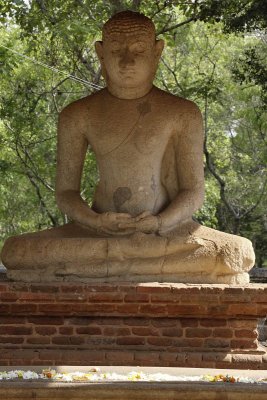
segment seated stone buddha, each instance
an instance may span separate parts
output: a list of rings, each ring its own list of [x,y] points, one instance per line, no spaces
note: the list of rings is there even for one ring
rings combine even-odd
[[[193,213],[202,206],[204,194],[203,152],[203,133],[201,113],[194,103],[161,90],[152,84],[164,44],[163,40],[156,40],[154,23],[142,14],[126,11],[117,14],[105,23],[103,30],[103,41],[96,42],[96,50],[107,86],[95,93],[72,103],[62,111],[59,118],[56,193],[58,207],[72,222],[59,227],[9,238],[4,245],[2,257],[9,278],[27,281],[46,281],[57,280],[115,282],[121,281],[144,282],[148,281],[167,282],[244,284],[249,282],[248,272],[254,264],[254,254],[251,242],[244,238],[221,232],[200,225],[192,219]],[[100,176],[91,207],[82,198],[80,192],[81,179],[86,153],[89,147],[95,154]]]

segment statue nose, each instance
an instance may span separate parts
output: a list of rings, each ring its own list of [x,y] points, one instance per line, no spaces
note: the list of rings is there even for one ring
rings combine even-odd
[[[134,56],[127,48],[122,55],[120,61],[119,60],[119,65],[120,67],[133,66],[135,63]]]

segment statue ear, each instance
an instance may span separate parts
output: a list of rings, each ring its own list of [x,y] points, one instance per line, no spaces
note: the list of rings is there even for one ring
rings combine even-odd
[[[156,40],[155,49],[155,53],[157,60],[159,60],[161,56],[164,46],[164,40],[160,39],[161,40]]]
[[[95,44],[95,49],[101,65],[101,69],[102,75],[106,81],[107,78],[107,76],[106,69],[104,64],[103,49],[103,42],[101,41],[97,41]]]
[[[95,43],[95,49],[98,57],[101,63],[102,63],[103,57],[103,43],[102,41],[98,41],[96,42]]]

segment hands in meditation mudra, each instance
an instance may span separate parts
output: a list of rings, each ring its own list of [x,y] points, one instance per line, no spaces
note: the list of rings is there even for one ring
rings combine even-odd
[[[73,222],[60,227],[9,238],[5,243],[2,253],[2,260],[7,269],[9,278],[27,281],[75,280],[88,281],[131,281],[140,282],[151,281],[166,282],[244,284],[249,282],[248,272],[254,264],[254,252],[250,241],[244,238],[220,232],[200,225],[192,220],[193,213],[202,205],[204,193],[203,156],[203,134],[201,113],[193,102],[172,95],[152,85],[164,44],[163,40],[156,40],[154,22],[140,14],[127,11],[115,15],[103,27],[103,42],[96,42],[96,48],[107,87],[66,107],[61,113],[59,118],[56,196],[58,206]],[[85,156],[89,145],[96,156],[100,177],[91,208],[80,196],[81,179]]]

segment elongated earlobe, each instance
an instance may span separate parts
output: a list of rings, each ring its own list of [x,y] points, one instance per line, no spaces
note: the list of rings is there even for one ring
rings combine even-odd
[[[98,41],[96,42],[95,43],[95,49],[99,60],[101,65],[101,71],[102,75],[106,81],[107,78],[107,75],[104,62],[103,51],[103,43],[102,41]]]
[[[157,60],[159,60],[161,56],[162,52],[164,48],[164,40],[160,39],[161,40],[157,40],[155,46],[155,53]]]
[[[102,41],[98,41],[96,42],[95,43],[95,49],[98,57],[100,61],[100,63],[103,59],[103,43]]]

